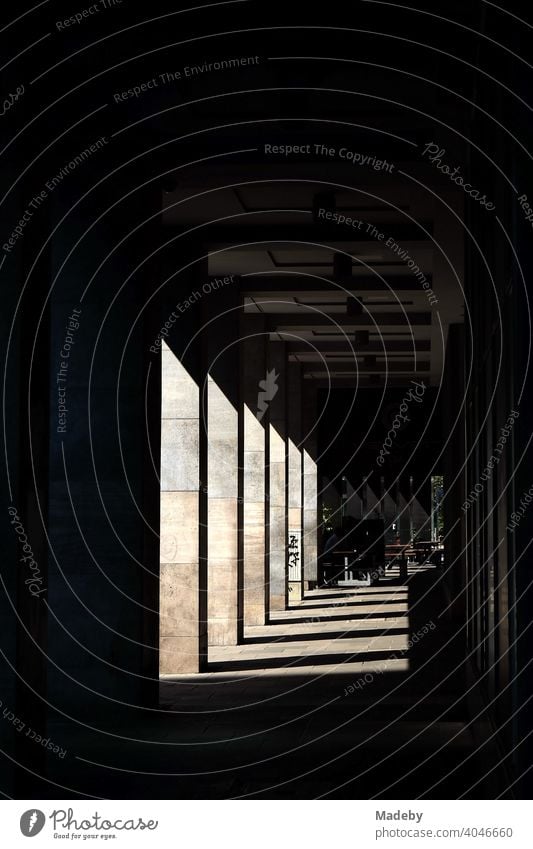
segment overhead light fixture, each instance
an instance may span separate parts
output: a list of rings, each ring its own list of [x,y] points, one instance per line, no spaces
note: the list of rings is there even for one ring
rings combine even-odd
[[[313,221],[315,224],[319,223],[323,225],[325,220],[324,217],[324,212],[335,212],[336,208],[336,200],[334,192],[319,192],[313,196]]]
[[[347,305],[347,314],[350,316],[360,316],[363,312],[363,306],[360,300],[352,296],[347,298],[346,307]]]
[[[351,281],[352,273],[352,260],[351,256],[339,253],[335,253],[333,257],[333,278],[336,283],[343,283],[349,277]]]

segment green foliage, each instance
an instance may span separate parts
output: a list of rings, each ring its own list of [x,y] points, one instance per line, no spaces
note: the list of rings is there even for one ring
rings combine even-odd
[[[326,504],[322,504],[322,519],[323,529],[328,532],[333,530],[332,517],[334,510],[332,507]]]
[[[444,493],[444,483],[442,475],[436,475],[431,477],[431,483],[432,491],[431,495],[432,499],[432,508],[434,515],[434,525],[437,538],[444,533],[443,501]]]

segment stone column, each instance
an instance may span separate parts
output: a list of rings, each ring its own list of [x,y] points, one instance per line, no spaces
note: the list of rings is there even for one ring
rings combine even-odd
[[[15,715],[43,737],[47,732],[47,702],[49,682],[48,604],[55,605],[55,598],[50,592],[50,576],[49,511],[50,485],[49,474],[50,430],[55,384],[51,384],[47,371],[51,357],[51,327],[54,321],[54,311],[51,305],[51,262],[48,248],[30,276],[30,260],[44,243],[52,226],[47,209],[43,209],[29,227],[22,246],[22,255],[6,256],[2,274],[5,280],[3,299],[6,332],[12,316],[16,318],[6,375],[8,392],[7,449],[9,456],[9,488],[6,475],[2,475],[4,490],[3,512],[10,525],[2,545],[4,561],[1,612],[3,667],[2,671],[3,717]],[[39,776],[46,775],[46,752],[12,724],[2,718],[1,746],[13,759],[13,784],[11,791],[16,798],[30,798],[43,791]],[[38,184],[39,170],[36,174],[25,177],[20,186],[21,200],[24,205],[33,192],[32,181]],[[14,220],[24,214],[14,195],[9,211]],[[10,676],[6,660],[15,666],[18,674]],[[20,294],[21,302],[16,306],[14,297]],[[9,735],[12,728],[14,740],[5,740]]]
[[[235,277],[222,288],[210,291],[205,301],[203,336],[208,355],[207,370],[207,383],[203,394],[208,406],[203,418],[207,425],[208,563],[208,645],[237,645],[239,632],[238,589],[238,468],[239,464],[238,449],[238,337],[239,321],[238,308],[239,290]]]
[[[243,339],[241,348],[242,382],[242,395],[240,433],[240,466],[242,477],[242,534],[244,626],[266,624],[266,605],[265,508],[265,414],[276,391],[275,385],[266,372],[266,338],[263,330],[255,322],[251,331],[243,324]]]
[[[315,427],[317,419],[317,389],[313,381],[304,379],[302,389],[302,423],[303,439],[302,462],[303,507],[303,527],[302,550],[303,585],[304,591],[316,588],[317,582],[318,534],[320,520],[318,509],[317,431]]]
[[[163,342],[162,353],[161,492],[160,556],[161,564],[160,593],[160,672],[172,674],[200,672],[204,667],[207,659],[206,591],[204,568],[200,554],[200,524],[201,520],[199,388],[197,380],[189,373],[171,348]]]
[[[286,491],[286,398],[285,383],[286,361],[285,344],[281,342],[270,342],[268,346],[268,371],[277,380],[278,391],[270,403],[268,425],[268,501],[267,505],[268,529],[267,537],[268,545],[269,611],[285,610],[288,603],[287,563],[286,548],[287,544],[288,522]]]
[[[49,515],[47,548],[50,552],[47,599],[52,610],[61,611],[61,617],[50,617],[47,630],[47,699],[58,709],[75,716],[82,708],[92,715],[109,712],[108,699],[115,698],[124,705],[156,704],[159,690],[159,545],[161,408],[159,394],[161,356],[153,341],[169,312],[159,313],[159,298],[151,298],[160,281],[159,258],[149,257],[160,236],[161,191],[154,183],[145,187],[100,220],[101,198],[89,195],[81,218],[68,219],[74,230],[60,228],[54,237],[49,266],[51,279],[58,278],[50,295],[51,313],[49,362],[50,438],[46,454],[49,464]],[[116,165],[115,152],[102,150],[95,155],[90,174],[78,169],[51,194],[49,230],[66,214],[75,200]],[[78,227],[92,221],[95,226],[87,230],[78,247],[76,261],[61,269],[62,257]],[[79,686],[65,687],[65,671],[72,676]],[[149,176],[141,169],[140,186]]]
[[[301,600],[303,587],[302,578],[302,463],[301,436],[301,367],[299,363],[289,362],[287,366],[287,423],[286,456],[288,512],[288,531],[287,548],[289,603]]]

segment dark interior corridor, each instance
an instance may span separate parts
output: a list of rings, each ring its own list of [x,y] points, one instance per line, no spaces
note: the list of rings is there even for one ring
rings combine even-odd
[[[374,0],[318,6],[238,0],[178,7],[169,1],[100,3],[98,13],[73,9],[70,0],[46,0],[27,9],[6,7],[0,33],[5,48],[0,115],[2,350],[0,628],[0,791],[7,800],[371,799],[528,800],[533,780],[533,574],[531,314],[533,266],[532,12],[518,3],[446,1],[412,6]]]

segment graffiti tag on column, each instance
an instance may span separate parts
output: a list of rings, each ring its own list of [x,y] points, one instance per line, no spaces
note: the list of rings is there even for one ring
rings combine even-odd
[[[287,552],[289,576],[289,580],[296,581],[301,579],[301,532],[298,530],[289,530]]]

